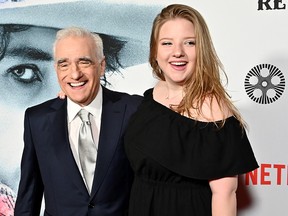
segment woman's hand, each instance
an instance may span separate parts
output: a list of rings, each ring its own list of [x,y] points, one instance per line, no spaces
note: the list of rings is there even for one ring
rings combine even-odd
[[[57,95],[60,99],[65,99],[66,95],[62,90],[60,90]]]

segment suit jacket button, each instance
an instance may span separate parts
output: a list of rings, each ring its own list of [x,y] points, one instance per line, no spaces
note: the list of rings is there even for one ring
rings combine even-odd
[[[89,203],[88,207],[90,208],[94,208],[95,206],[91,203]]]

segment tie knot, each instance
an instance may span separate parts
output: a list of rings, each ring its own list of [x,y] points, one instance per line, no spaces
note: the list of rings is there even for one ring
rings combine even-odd
[[[90,122],[89,117],[90,113],[86,110],[85,109],[81,109],[78,113],[78,116],[81,118],[82,122]]]

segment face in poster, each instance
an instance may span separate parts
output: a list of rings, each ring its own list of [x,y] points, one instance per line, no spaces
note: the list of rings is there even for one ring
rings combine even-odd
[[[56,33],[59,29],[69,26],[81,26],[99,34],[103,38],[104,52],[107,63],[107,69],[101,82],[106,87],[117,90],[140,94],[152,84],[153,79],[151,71],[147,66],[148,58],[148,51],[150,31],[153,19],[158,12],[160,7],[153,5],[149,6],[126,2],[116,4],[108,1],[69,1],[53,3],[36,5],[33,0],[28,1],[1,1],[0,6],[1,13],[0,28],[0,82],[2,89],[0,96],[0,146],[1,150],[0,163],[0,215],[12,215],[20,177],[20,163],[23,146],[23,124],[24,112],[26,108],[55,97],[60,89],[57,80],[53,65],[53,44]],[[135,83],[140,72],[145,76],[140,85]]]

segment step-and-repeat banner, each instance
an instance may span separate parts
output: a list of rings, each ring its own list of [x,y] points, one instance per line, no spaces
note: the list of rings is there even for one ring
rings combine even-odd
[[[23,115],[26,108],[56,96],[59,89],[53,67],[52,44],[57,30],[69,26],[82,26],[100,34],[104,42],[104,49],[107,61],[107,71],[101,83],[111,89],[142,95],[145,90],[153,86],[155,82],[148,64],[149,38],[153,19],[162,7],[171,3],[182,3],[190,5],[199,11],[204,17],[209,27],[215,47],[228,75],[227,89],[236,105],[240,110],[249,126],[248,135],[260,166],[257,170],[239,177],[238,202],[239,216],[280,216],[287,215],[288,179],[288,132],[286,126],[288,106],[288,94],[286,85],[288,77],[288,0],[220,0],[216,1],[204,0],[187,0],[179,1],[157,0],[114,0],[74,1],[48,0],[44,1],[34,0],[0,0],[0,149],[0,215],[11,216],[13,212],[19,180],[21,155],[23,148]]]

